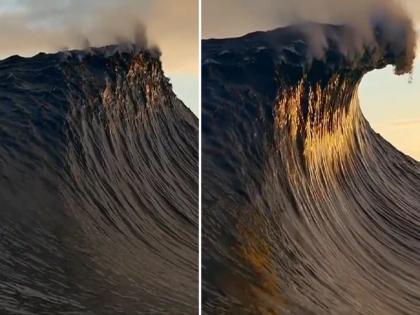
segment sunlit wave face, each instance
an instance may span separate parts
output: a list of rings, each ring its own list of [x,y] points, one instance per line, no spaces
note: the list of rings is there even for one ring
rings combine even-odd
[[[276,122],[281,134],[285,131],[291,141],[288,145],[297,146],[299,141],[303,142],[302,152],[293,154],[302,154],[309,166],[307,170],[316,171],[318,167],[331,170],[331,166],[338,166],[352,151],[356,150],[356,136],[362,121],[357,94],[358,82],[347,81],[338,75],[331,78],[327,86],[323,87],[318,83],[308,86],[303,79],[296,85],[282,92],[278,98]]]

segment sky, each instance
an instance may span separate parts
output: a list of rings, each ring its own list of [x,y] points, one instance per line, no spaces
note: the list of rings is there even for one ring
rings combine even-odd
[[[0,0],[0,60],[12,55],[30,56],[40,52],[54,52],[67,48],[80,48],[84,46],[87,38],[91,46],[99,46],[114,43],[118,40],[132,38],[136,24],[140,22],[146,26],[149,42],[158,45],[162,53],[162,62],[165,73],[171,80],[176,94],[198,116],[198,52],[199,48],[198,35],[198,0],[88,0]]]
[[[401,151],[420,161],[420,61],[418,57],[414,69],[414,75],[412,83],[409,83],[409,76],[394,76],[392,67],[387,67],[386,69],[373,71],[365,76],[361,84],[359,91],[359,95],[362,111],[374,130],[380,134],[397,148]]]
[[[202,38],[220,38],[238,36],[257,30],[267,30],[286,25],[297,20],[309,20],[333,22],[335,17],[348,18],[353,13],[356,18],[360,15],[357,9],[364,10],[363,5],[369,2],[379,1],[390,2],[386,0],[265,0],[261,1],[247,0],[203,0],[202,33]],[[374,71],[364,77],[359,90],[359,96],[363,113],[375,131],[379,133],[399,150],[420,161],[420,42],[417,41],[417,57],[414,67],[412,84],[408,75],[400,76],[394,75],[392,67]],[[401,4],[411,16],[416,28],[420,34],[420,0],[400,0]]]

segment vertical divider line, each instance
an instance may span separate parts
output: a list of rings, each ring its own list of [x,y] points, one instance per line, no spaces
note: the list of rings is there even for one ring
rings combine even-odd
[[[202,54],[201,47],[202,21],[202,0],[198,0],[198,78],[199,82],[198,86],[199,90],[198,97],[198,104],[199,126],[199,166],[199,190],[198,200],[199,208],[199,231],[198,235],[199,239],[198,241],[199,245],[199,253],[198,251],[199,262],[198,266],[199,270],[198,286],[199,294],[198,293],[199,299],[199,315],[203,314],[202,313],[202,206],[201,202],[202,198],[202,179],[201,175],[202,175],[201,169],[202,163],[201,164],[202,158],[202,121],[201,108],[202,90],[201,86],[202,82],[201,69],[201,52]]]

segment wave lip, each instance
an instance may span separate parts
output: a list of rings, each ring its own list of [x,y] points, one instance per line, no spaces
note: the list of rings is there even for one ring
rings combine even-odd
[[[158,313],[191,314],[197,311],[197,194],[198,162],[197,142],[198,128],[197,119],[174,94],[169,80],[165,76],[156,50],[109,46],[102,48],[46,54],[42,53],[30,58],[14,56],[0,62],[0,234],[0,309],[9,314],[64,314]],[[183,292],[174,289],[183,286]]]
[[[411,72],[413,57],[410,45],[392,44],[394,38],[377,22],[374,43],[359,37],[362,48],[351,53],[342,47],[350,39],[361,35],[357,29],[341,25],[301,24],[265,32],[256,32],[237,38],[203,40],[202,170],[203,188],[203,307],[206,314],[225,312],[249,313],[334,314],[361,313],[417,314],[420,282],[418,275],[419,206],[420,164],[399,152],[371,129],[360,109],[357,90],[364,73],[393,64],[397,74]],[[320,54],[315,54],[308,31],[322,35],[325,41]]]

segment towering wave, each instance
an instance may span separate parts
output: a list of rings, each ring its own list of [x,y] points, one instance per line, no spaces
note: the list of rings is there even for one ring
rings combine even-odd
[[[152,49],[139,49],[127,45],[52,54],[39,54],[31,58],[13,56],[0,62],[0,314],[195,314],[197,310],[198,151],[198,132],[197,119],[174,94],[168,79],[163,74],[158,52]]]
[[[264,32],[255,32],[239,38],[204,40],[203,45],[203,137],[203,205],[203,306],[205,314],[420,314],[420,164],[397,150],[372,129],[362,114],[358,100],[358,86],[365,73],[393,64],[397,75],[411,71],[415,47],[399,45],[394,39],[402,43],[413,42],[414,35],[403,28],[393,30],[393,37],[378,23],[374,30],[374,40],[351,51],[345,48],[359,38],[353,27],[307,23]],[[321,34],[324,41],[320,54],[314,55],[313,34]]]

